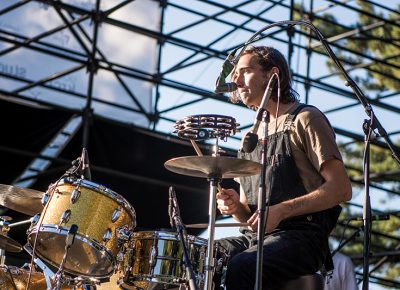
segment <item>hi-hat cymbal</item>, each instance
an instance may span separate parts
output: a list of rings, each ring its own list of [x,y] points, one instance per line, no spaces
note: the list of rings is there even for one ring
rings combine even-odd
[[[2,234],[0,234],[0,248],[6,251],[11,252],[21,252],[22,250],[22,246],[16,241],[9,237]]]
[[[183,157],[173,158],[164,163],[164,166],[171,171],[179,174],[197,177],[210,178],[233,178],[243,176],[251,176],[259,173],[261,168],[259,163],[247,160],[232,157],[220,156],[185,156]]]
[[[41,212],[43,208],[41,200],[43,193],[32,189],[8,185],[0,184],[0,205],[5,207],[25,214],[31,216]]]

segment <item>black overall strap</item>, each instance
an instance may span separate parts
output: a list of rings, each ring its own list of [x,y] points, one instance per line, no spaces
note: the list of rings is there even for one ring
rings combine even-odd
[[[324,263],[320,271],[323,276],[329,279],[333,270],[334,270],[334,266],[332,256],[330,251],[328,251],[327,255],[326,255]],[[301,104],[290,114],[289,114],[285,121],[284,126],[284,131],[289,129],[291,125],[294,121],[299,112],[304,108],[309,107],[313,107],[313,106],[305,104]],[[341,209],[341,207],[335,207],[329,210],[337,213],[333,214],[339,216]],[[327,122],[329,123],[328,119],[326,118]],[[329,249],[329,242],[327,246]],[[328,243],[328,238],[327,241]]]
[[[290,128],[290,126],[294,121],[300,111],[304,108],[309,107],[313,107],[313,106],[305,104],[300,104],[292,113],[288,115],[286,119],[283,127],[283,131],[285,131]]]

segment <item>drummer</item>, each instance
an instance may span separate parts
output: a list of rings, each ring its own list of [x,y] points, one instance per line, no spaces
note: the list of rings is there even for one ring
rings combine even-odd
[[[283,55],[276,48],[260,46],[247,48],[240,58],[234,70],[232,78],[239,88],[231,96],[233,103],[240,99],[248,108],[257,109],[261,102],[269,80],[274,73],[279,77],[266,108],[271,117],[268,127],[267,171],[266,172],[267,214],[263,248],[263,266],[262,281],[263,289],[279,289],[283,282],[300,276],[316,273],[324,265],[328,267],[331,260],[328,244],[328,235],[336,223],[341,208],[338,204],[352,199],[351,185],[335,140],[335,135],[331,126],[324,114],[315,107],[301,104],[297,93],[292,87],[292,81],[288,65]],[[223,239],[219,241],[223,248],[230,254],[225,283],[227,290],[239,290],[254,289],[256,273],[257,251],[256,241],[258,220],[257,203],[259,189],[260,175],[239,178],[240,195],[233,189],[222,189],[217,195],[217,207],[223,215],[232,215],[238,222],[251,224],[248,228],[241,228],[241,236]],[[260,162],[261,141],[251,154],[239,150],[238,157]],[[257,135],[262,137],[262,125]],[[277,93],[280,82],[280,94]]]

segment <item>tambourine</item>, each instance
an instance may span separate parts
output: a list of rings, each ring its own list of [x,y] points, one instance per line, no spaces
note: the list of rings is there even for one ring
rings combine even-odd
[[[233,117],[226,116],[222,115],[210,115],[196,115],[188,116],[180,120],[176,121],[174,133],[177,133],[179,137],[183,139],[198,140],[203,140],[213,138],[217,138],[224,139],[235,134],[240,131],[237,128],[239,125]]]

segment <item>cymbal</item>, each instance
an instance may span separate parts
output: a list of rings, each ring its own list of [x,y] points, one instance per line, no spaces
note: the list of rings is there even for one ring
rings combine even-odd
[[[13,210],[23,213],[27,215],[32,216],[42,211],[43,207],[41,200],[43,193],[32,189],[15,186],[0,184],[0,205]]]
[[[0,233],[0,248],[6,251],[11,252],[21,252],[22,250],[22,246],[16,241],[11,238]]]
[[[261,168],[259,163],[247,160],[232,157],[220,156],[185,156],[183,157],[174,158],[165,162],[164,166],[169,170],[176,173],[195,177],[212,178],[233,178],[243,176],[251,176],[259,173]]]

